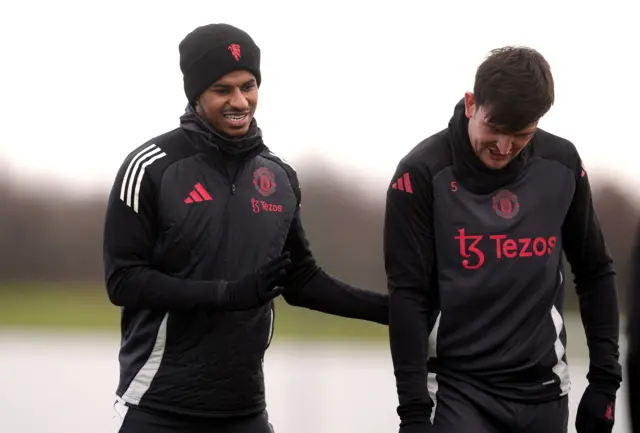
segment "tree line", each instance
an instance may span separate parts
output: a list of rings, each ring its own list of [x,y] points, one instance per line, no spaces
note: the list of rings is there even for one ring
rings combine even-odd
[[[102,244],[103,224],[107,197],[106,193],[79,200],[68,194],[19,189],[6,178],[0,184],[0,283],[21,282],[88,282],[87,287],[99,287],[103,280],[102,265]],[[337,175],[326,175],[326,168],[321,164],[314,167],[298,167],[304,198],[302,217],[316,260],[329,272],[353,284],[379,291],[386,291],[382,249],[382,234],[384,211],[384,189],[379,200],[373,200],[353,192],[353,183]],[[632,234],[637,229],[640,216],[638,205],[616,183],[595,179],[592,184],[596,209],[617,270],[621,301],[625,301],[630,262]],[[576,309],[577,302],[571,278],[566,278],[567,289],[566,308]],[[0,290],[11,290],[11,284],[0,284]]]

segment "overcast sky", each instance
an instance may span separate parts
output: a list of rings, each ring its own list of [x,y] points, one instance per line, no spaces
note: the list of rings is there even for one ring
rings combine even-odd
[[[295,165],[307,155],[326,157],[347,175],[387,182],[400,158],[421,139],[445,127],[456,102],[472,87],[475,68],[490,49],[507,44],[525,44],[537,48],[550,60],[556,81],[557,102],[540,126],[574,141],[593,175],[610,175],[628,185],[640,182],[637,155],[640,142],[631,121],[637,118],[634,104],[640,99],[637,31],[632,30],[639,8],[630,1],[607,1],[591,7],[577,1],[513,2],[509,1],[403,2],[341,2],[213,1],[176,2],[99,2],[5,2],[0,8],[0,156],[23,181],[35,178],[63,182],[85,192],[108,187],[125,154],[150,138],[176,127],[186,104],[178,62],[178,43],[194,26],[223,21],[248,30],[261,48],[263,57],[260,102],[256,117],[270,148]]]

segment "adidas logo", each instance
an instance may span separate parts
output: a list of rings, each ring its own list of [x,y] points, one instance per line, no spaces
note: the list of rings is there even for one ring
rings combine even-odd
[[[185,197],[184,203],[190,203],[206,201],[210,201],[213,199],[209,194],[201,184],[202,183],[197,183],[186,199]]]
[[[392,185],[392,188],[412,194],[413,194],[413,190],[411,184],[409,173],[404,173],[401,177],[396,180]]]

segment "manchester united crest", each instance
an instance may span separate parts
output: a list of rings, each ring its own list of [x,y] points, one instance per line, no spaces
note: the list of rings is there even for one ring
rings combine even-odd
[[[520,206],[517,195],[514,194],[506,190],[502,190],[497,193],[493,198],[493,208],[497,215],[505,219],[511,219],[515,217],[519,212]]]
[[[255,187],[259,194],[265,197],[272,195],[275,191],[276,187],[276,182],[275,175],[269,170],[265,167],[262,167],[254,172],[253,178],[253,182]]]
[[[241,49],[239,44],[232,44],[228,46],[228,50],[229,50],[236,61],[240,61],[239,60],[241,57]]]

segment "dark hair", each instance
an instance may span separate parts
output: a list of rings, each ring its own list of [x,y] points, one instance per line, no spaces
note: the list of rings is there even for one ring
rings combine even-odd
[[[508,46],[492,50],[478,68],[475,76],[474,93],[476,105],[487,108],[489,117],[487,121],[503,128],[508,132],[515,132],[523,129],[540,119],[550,109],[554,102],[554,83],[549,64],[539,52],[531,48]]]

